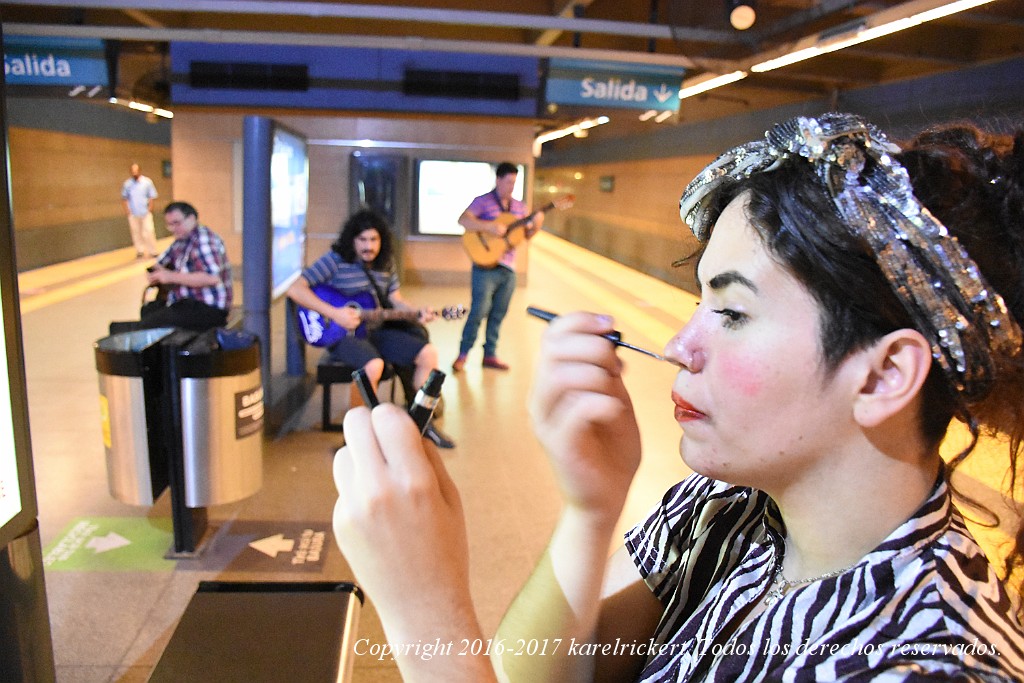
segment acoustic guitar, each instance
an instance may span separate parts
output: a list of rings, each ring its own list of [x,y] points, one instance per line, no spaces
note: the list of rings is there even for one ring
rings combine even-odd
[[[463,246],[473,263],[484,268],[490,268],[497,265],[506,251],[517,246],[526,239],[526,225],[537,215],[555,208],[560,209],[570,209],[575,200],[574,195],[567,195],[549,203],[525,217],[518,218],[507,212],[500,214],[494,221],[506,227],[506,234],[502,237],[479,231],[468,231],[462,236]]]
[[[335,307],[354,307],[360,312],[361,324],[354,330],[349,330],[317,312],[296,304],[296,313],[300,332],[305,342],[316,347],[330,347],[346,336],[353,335],[357,338],[365,338],[369,329],[378,326],[385,321],[416,321],[421,313],[417,310],[378,308],[373,294],[366,292],[348,298],[329,285],[322,284],[312,287],[312,291],[322,300]],[[444,307],[437,315],[446,320],[456,320],[465,316],[467,311],[463,305]]]

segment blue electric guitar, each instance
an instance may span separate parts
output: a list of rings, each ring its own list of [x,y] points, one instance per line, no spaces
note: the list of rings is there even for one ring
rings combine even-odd
[[[354,330],[350,331],[316,312],[300,305],[296,305],[299,329],[305,342],[316,347],[330,347],[349,334],[359,338],[365,338],[368,329],[387,321],[399,320],[416,321],[421,313],[417,310],[378,308],[372,293],[366,292],[348,298],[329,285],[322,284],[312,287],[312,291],[322,300],[334,307],[351,306],[360,312],[361,324]],[[463,305],[445,307],[436,314],[446,320],[455,320],[463,317],[467,312]]]

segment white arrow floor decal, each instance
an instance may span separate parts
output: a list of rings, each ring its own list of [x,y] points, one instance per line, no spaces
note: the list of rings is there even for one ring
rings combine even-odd
[[[295,541],[292,539],[285,539],[282,532],[272,536],[248,543],[250,547],[275,559],[279,552],[291,552],[294,548]]]
[[[112,531],[103,537],[93,537],[87,542],[86,547],[91,548],[98,554],[129,545],[131,541]]]

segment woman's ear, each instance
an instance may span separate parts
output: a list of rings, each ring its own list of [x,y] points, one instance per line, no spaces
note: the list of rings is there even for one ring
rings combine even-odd
[[[931,369],[932,357],[930,345],[918,331],[911,329],[899,329],[884,336],[862,352],[864,356],[866,375],[854,408],[854,418],[863,427],[875,427],[900,412],[916,399]]]

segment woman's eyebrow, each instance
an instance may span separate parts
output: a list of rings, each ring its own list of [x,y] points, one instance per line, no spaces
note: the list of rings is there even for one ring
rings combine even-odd
[[[736,271],[726,271],[711,278],[708,284],[713,290],[720,290],[732,284],[738,284],[747,288],[756,294],[758,290],[757,286],[748,278]]]

